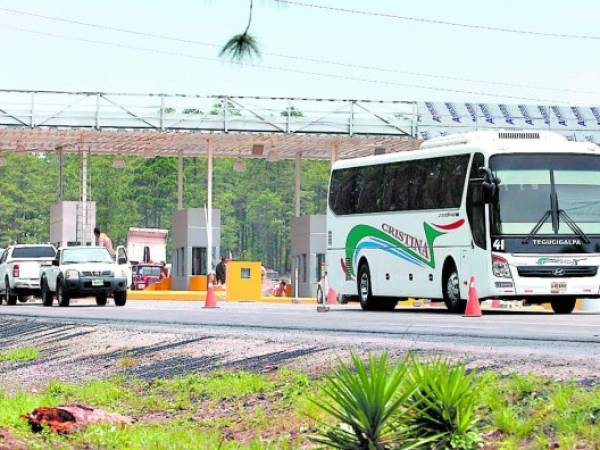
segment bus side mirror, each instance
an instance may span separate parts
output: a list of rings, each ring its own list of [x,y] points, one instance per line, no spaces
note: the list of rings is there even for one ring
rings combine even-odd
[[[490,168],[486,167],[480,167],[479,171],[483,177],[483,180],[481,184],[483,190],[484,200],[485,203],[492,203],[497,195],[498,187],[500,183],[500,179],[494,176]]]
[[[469,200],[473,206],[481,206],[486,204],[485,197],[485,192],[480,179],[476,179],[471,181],[470,180],[469,193]]]
[[[59,266],[59,260],[57,259],[53,259],[52,262],[52,266]]]

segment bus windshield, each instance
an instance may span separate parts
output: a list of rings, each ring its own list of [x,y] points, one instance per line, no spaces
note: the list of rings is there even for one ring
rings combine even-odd
[[[540,153],[538,154],[512,154],[496,155],[490,158],[490,168],[500,180],[498,196],[491,209],[491,230],[493,235],[529,235],[543,217],[554,209],[561,210],[586,234],[600,234],[600,155]],[[557,230],[559,235],[575,235],[573,228],[561,217]],[[547,235],[555,234],[549,215],[539,229],[538,234]],[[552,179],[553,178],[557,201],[554,207],[551,201]]]

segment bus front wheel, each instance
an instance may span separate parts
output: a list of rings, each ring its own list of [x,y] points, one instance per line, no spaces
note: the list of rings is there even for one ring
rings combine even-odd
[[[460,281],[456,267],[452,263],[445,272],[445,275],[443,279],[443,291],[444,301],[448,310],[452,313],[464,313],[466,306],[466,301],[462,300],[460,296]]]
[[[551,300],[551,306],[554,313],[559,314],[570,314],[574,309],[576,305],[576,298],[567,297],[569,298],[556,298]]]
[[[372,294],[370,272],[369,267],[367,263],[362,263],[359,268],[357,282],[358,291],[360,303],[363,310],[374,310],[374,299]]]
[[[357,283],[360,303],[363,310],[368,311],[389,311],[394,310],[397,304],[397,299],[381,297],[374,297],[372,294],[371,280],[369,267],[367,263],[362,263],[358,272],[358,279]]]

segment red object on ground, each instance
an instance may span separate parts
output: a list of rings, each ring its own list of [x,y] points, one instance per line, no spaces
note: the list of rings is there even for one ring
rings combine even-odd
[[[205,303],[203,308],[218,308],[216,300],[216,297],[213,283],[213,279],[212,275],[209,275],[208,278],[207,290]]]
[[[20,417],[28,421],[33,431],[38,432],[42,430],[44,425],[48,426],[51,432],[63,434],[79,430],[88,425],[102,423],[117,425],[128,425],[133,423],[133,418],[114,413],[112,413],[82,405],[66,405],[57,407],[39,407],[35,409],[29,414]]]
[[[480,304],[478,295],[476,290],[475,283],[475,277],[471,276],[469,283],[468,295],[468,299],[464,317],[478,317],[482,316]]]

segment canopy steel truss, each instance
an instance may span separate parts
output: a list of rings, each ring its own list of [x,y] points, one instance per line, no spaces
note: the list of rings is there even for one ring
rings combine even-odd
[[[132,154],[144,156],[195,156],[207,153],[207,139],[213,146],[215,156],[246,157],[266,157],[276,151],[278,158],[292,159],[301,151],[303,159],[329,159],[333,155],[342,158],[373,154],[376,147],[390,152],[414,148],[417,134],[417,112],[415,102],[390,101],[224,96],[210,96],[82,92],[0,90],[0,151],[77,151],[83,144],[93,153]]]

